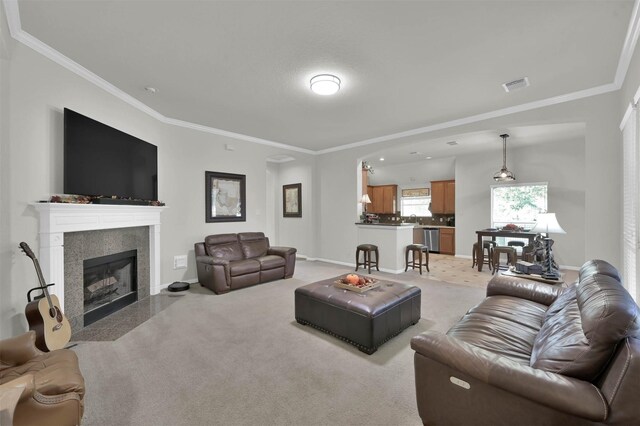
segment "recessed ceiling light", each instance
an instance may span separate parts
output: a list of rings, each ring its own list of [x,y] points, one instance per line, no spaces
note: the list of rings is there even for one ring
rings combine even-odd
[[[446,143],[449,144],[447,145],[454,146],[459,144],[455,141],[451,141]]]
[[[417,155],[422,154],[421,152],[417,151],[413,151],[409,153],[411,154],[409,155]]]
[[[156,88],[151,86],[147,86],[146,88],[145,86],[145,91],[146,91],[152,94],[155,94],[159,92],[159,89]]]
[[[384,161],[385,160],[384,157],[380,157],[379,160],[380,161]]]
[[[429,160],[433,158],[430,156],[425,157],[426,160]]]
[[[325,96],[330,95],[337,93],[340,88],[341,80],[337,77],[333,75],[329,74],[321,74],[313,77],[310,81],[310,87],[313,92],[317,94]]]

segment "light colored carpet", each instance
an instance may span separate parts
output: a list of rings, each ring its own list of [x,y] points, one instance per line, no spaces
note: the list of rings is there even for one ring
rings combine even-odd
[[[347,343],[312,328],[299,325],[294,318],[294,291],[296,287],[352,271],[348,268],[317,262],[298,261],[295,278],[267,283],[218,296],[196,285],[183,297],[127,334],[112,342],[80,342],[75,348],[86,383],[84,425],[421,425],[414,398],[413,353],[409,345],[411,337],[429,329],[444,332],[470,308],[484,298],[484,287],[463,286],[430,279],[415,272],[396,275],[377,272],[372,274],[419,286],[422,290],[422,317],[419,323],[409,328],[385,344],[374,355],[366,355]]]

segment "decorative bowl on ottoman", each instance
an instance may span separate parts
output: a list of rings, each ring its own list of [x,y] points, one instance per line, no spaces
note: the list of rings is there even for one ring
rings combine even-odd
[[[360,276],[356,274],[347,274],[347,275],[335,281],[334,284],[336,287],[360,293],[362,293],[379,286],[379,282],[377,279],[370,277]]]

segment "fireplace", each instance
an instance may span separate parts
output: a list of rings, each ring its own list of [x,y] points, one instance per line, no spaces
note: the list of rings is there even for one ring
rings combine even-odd
[[[137,301],[137,250],[130,250],[114,254],[83,260],[84,327],[115,312],[124,307]]]

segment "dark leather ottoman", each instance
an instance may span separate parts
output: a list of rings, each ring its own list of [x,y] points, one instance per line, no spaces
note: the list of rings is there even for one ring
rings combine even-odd
[[[334,282],[341,277],[330,278],[295,289],[295,316],[298,323],[312,326],[353,344],[368,355],[374,353],[378,347],[408,327],[418,322],[421,314],[421,290],[417,287],[385,280],[381,282],[379,287],[360,293],[334,287]]]

